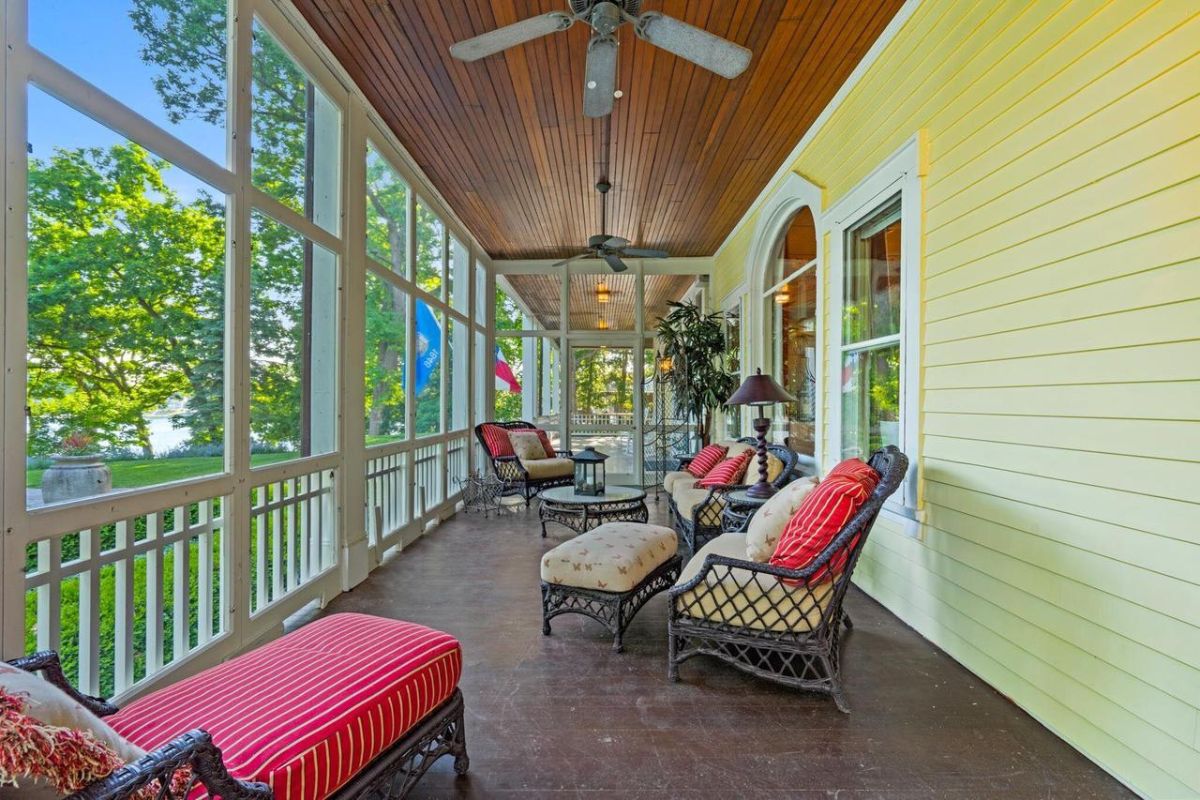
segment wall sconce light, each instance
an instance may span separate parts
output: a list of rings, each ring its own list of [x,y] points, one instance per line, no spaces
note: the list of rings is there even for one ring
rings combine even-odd
[[[662,357],[659,362],[659,368],[662,373],[666,373],[671,371],[673,364],[673,360],[669,357]]]
[[[787,303],[790,299],[789,295],[786,291],[782,290],[775,294],[774,299],[776,304],[783,305]]]

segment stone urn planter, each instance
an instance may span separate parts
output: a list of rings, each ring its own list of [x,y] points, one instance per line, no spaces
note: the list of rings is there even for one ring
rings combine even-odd
[[[47,504],[57,503],[87,497],[91,497],[111,491],[112,482],[110,469],[103,463],[103,456],[99,454],[87,455],[58,455],[52,456],[53,465],[44,471],[41,481],[42,501]]]

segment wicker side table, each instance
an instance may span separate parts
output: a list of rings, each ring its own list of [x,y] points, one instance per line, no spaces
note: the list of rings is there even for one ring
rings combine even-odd
[[[499,515],[507,510],[500,500],[509,493],[513,482],[501,479],[493,474],[487,473],[483,474],[476,472],[464,478],[457,478],[463,493],[464,511],[472,510],[483,513],[486,519],[493,511]]]
[[[767,500],[766,498],[757,498],[747,495],[745,490],[730,491],[725,496],[726,505],[722,513],[722,532],[745,532],[754,514]]]

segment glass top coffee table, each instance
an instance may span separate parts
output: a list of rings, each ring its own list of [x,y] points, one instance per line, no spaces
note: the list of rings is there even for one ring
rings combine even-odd
[[[561,486],[543,490],[540,494],[539,514],[542,530],[542,538],[546,537],[546,522],[554,522],[563,525],[578,533],[589,530],[607,522],[625,521],[646,523],[648,519],[648,510],[645,502],[646,494],[641,488],[625,486],[607,486],[604,495],[577,495],[573,486]]]

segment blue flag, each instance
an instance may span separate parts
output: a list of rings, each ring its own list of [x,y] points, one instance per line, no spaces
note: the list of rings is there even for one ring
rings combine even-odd
[[[441,355],[441,334],[440,325],[432,310],[422,301],[416,300],[416,342],[415,365],[415,383],[414,392],[418,395],[423,391],[439,364]]]

